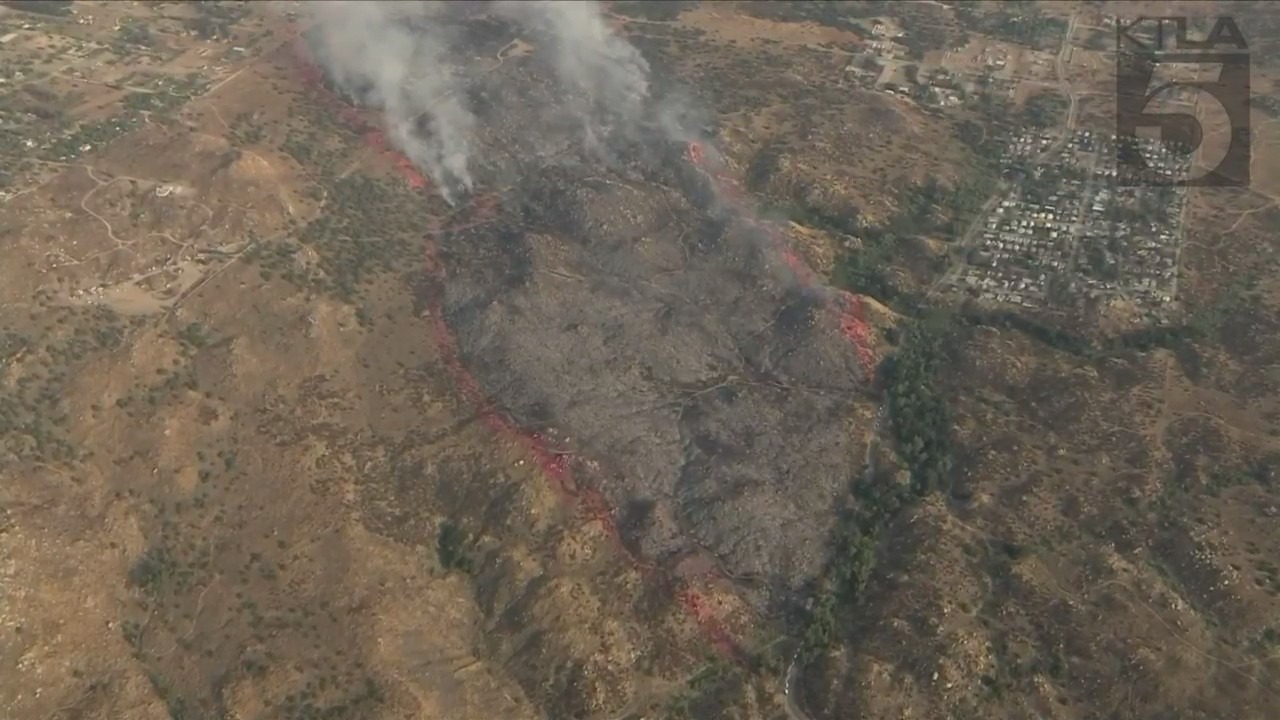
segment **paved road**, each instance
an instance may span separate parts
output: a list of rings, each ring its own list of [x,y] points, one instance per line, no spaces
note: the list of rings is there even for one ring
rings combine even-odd
[[[1087,174],[1082,191],[1081,201],[1070,230],[1070,253],[1065,270],[1069,273],[1073,273],[1078,265],[1080,256],[1080,241],[1086,231],[1086,222],[1091,212],[1089,207],[1095,200],[1095,189],[1098,183],[1098,179],[1095,173],[1098,158],[1096,153],[1091,155],[1089,163],[1085,170]]]
[[[1062,136],[1037,158],[1037,162],[1044,162],[1061,150],[1070,139],[1073,130],[1077,121],[1078,99],[1071,86],[1066,74],[1065,62],[1072,49],[1071,41],[1077,21],[1077,17],[1074,12],[1070,17],[1065,35],[1059,52],[1056,58],[1056,73],[1059,87],[1069,99],[1068,115]]]
[[[1191,188],[1186,188],[1184,194],[1179,219],[1178,241],[1175,249],[1174,272],[1170,292],[1171,299],[1176,301],[1178,296],[1178,286],[1182,263],[1182,256],[1186,241],[1186,230],[1192,197]],[[1201,164],[1205,144],[1203,141],[1193,152],[1191,169],[1193,173]],[[1199,118],[1201,94],[1197,93],[1195,99],[1192,112],[1195,117]],[[1196,71],[1198,81],[1201,70],[1198,65]]]

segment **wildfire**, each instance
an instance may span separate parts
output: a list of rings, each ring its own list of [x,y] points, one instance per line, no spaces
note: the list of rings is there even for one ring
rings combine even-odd
[[[572,475],[572,455],[551,450],[542,435],[521,430],[493,405],[475,378],[462,362],[456,338],[446,322],[437,289],[433,290],[425,313],[431,320],[443,359],[461,396],[475,407],[485,423],[495,434],[516,440],[536,461],[557,492],[577,506],[591,522],[597,522],[621,554],[629,559],[639,572],[647,575],[658,571],[657,567],[627,550],[616,527],[613,508],[599,490],[579,487]],[[391,156],[407,184],[417,190],[427,190],[429,183],[408,158],[391,147],[384,134],[368,122],[357,109],[343,103],[323,86],[323,72],[307,59],[304,46],[300,43],[294,46],[299,57],[303,78],[332,106],[343,121],[363,135],[366,145],[382,154]],[[716,651],[735,661],[742,661],[742,654],[736,641],[725,629],[713,610],[697,590],[686,586],[679,594],[680,601]],[[468,222],[448,223],[450,230],[458,231],[495,220],[499,198],[491,193],[473,198],[469,208],[472,219]],[[427,239],[425,270],[437,280],[437,288],[444,283],[445,271],[433,230]],[[690,161],[700,168],[706,160],[701,144],[690,142],[687,147]],[[728,178],[721,178],[723,186],[735,197],[741,194],[737,184]],[[802,267],[803,263],[792,252],[787,263]]]
[[[864,304],[862,298],[849,292],[841,292],[841,330],[846,339],[850,341],[865,373],[869,376],[873,374],[876,366],[876,359],[874,353],[870,350],[873,341],[871,326],[864,320]]]
[[[687,152],[690,162],[701,169],[704,162],[704,154],[701,145],[695,141],[689,141],[687,144]]]
[[[834,308],[838,316],[841,334],[850,342],[861,367],[868,376],[874,373],[876,359],[873,349],[873,330],[863,317],[863,304],[861,298],[848,292],[841,292],[839,305]],[[746,223],[763,233],[775,247],[785,264],[794,274],[800,283],[807,286],[817,286],[819,282],[812,270],[790,245],[779,228],[771,223],[749,218]],[[746,206],[745,195],[738,180],[725,173],[706,172],[707,176],[714,181],[719,195],[737,205]],[[701,170],[706,170],[705,151],[701,144],[691,140],[687,145],[687,153],[690,163]]]
[[[683,606],[712,644],[722,655],[735,659],[740,659],[741,653],[739,647],[722,625],[714,610],[709,607],[703,596],[694,589],[688,587],[679,594]]]
[[[409,186],[416,190],[425,190],[429,187],[429,183],[425,176],[417,170],[416,166],[406,157],[402,155],[398,155],[396,159],[397,167]]]

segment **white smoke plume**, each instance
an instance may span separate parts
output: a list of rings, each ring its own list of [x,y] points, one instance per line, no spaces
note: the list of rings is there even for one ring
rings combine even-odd
[[[455,189],[470,189],[473,183],[469,170],[472,134],[476,121],[463,102],[457,83],[446,64],[447,44],[432,30],[431,17],[445,9],[442,3],[335,0],[301,5],[315,23],[318,56],[337,85],[369,104],[381,108],[389,138],[402,152],[431,175],[448,201]],[[425,137],[414,131],[419,118],[424,118],[430,131]]]
[[[562,81],[583,92],[593,101],[625,119],[639,119],[649,94],[649,65],[637,49],[610,29],[601,13],[597,2],[568,0],[500,0],[493,5],[498,12],[531,28],[549,34],[555,45],[555,68]]]
[[[435,180],[448,201],[454,192],[472,189],[473,150],[477,119],[468,107],[464,83],[449,69],[452,38],[447,24],[439,22],[444,12],[487,12],[514,22],[549,43],[550,65],[561,85],[587,103],[567,105],[580,119],[582,144],[595,155],[609,155],[605,145],[613,130],[628,131],[651,119],[674,138],[677,134],[660,107],[656,116],[650,104],[650,67],[637,48],[612,31],[595,0],[498,0],[489,3],[376,0],[330,0],[300,4],[315,29],[316,54],[336,84],[365,103],[382,109],[389,140]],[[459,66],[473,60],[462,47]],[[426,133],[418,132],[418,118],[426,120]]]

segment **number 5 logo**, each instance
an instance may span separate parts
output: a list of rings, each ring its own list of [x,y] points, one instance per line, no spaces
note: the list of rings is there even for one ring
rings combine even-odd
[[[1117,163],[1129,185],[1168,185],[1210,187],[1243,187],[1249,184],[1250,161],[1249,96],[1250,65],[1248,55],[1243,53],[1140,53],[1122,52],[1117,54]],[[1200,164],[1211,169],[1196,176],[1192,167],[1170,173],[1169,168],[1159,165],[1143,151],[1140,137],[1154,135],[1154,130],[1165,145],[1178,145],[1200,157]],[[1151,87],[1157,68],[1171,66],[1193,67],[1200,71],[1219,68],[1218,77],[1213,80],[1174,80]],[[1152,110],[1158,101],[1187,101],[1192,109],[1188,111]],[[1202,149],[1213,154],[1207,158],[1200,153]]]

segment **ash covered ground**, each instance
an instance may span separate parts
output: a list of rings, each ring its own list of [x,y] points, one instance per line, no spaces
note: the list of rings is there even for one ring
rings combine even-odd
[[[475,12],[451,18],[450,36],[480,59],[463,70],[466,103],[477,120],[470,170],[475,188],[460,199],[457,216],[438,238],[446,281],[431,284],[465,363],[489,397],[518,425],[542,434],[572,458],[575,477],[596,487],[613,506],[622,540],[642,555],[683,571],[718,570],[763,590],[791,590],[818,573],[839,504],[864,460],[865,436],[852,417],[868,381],[822,290],[798,281],[755,219],[725,201],[712,178],[687,160],[684,129],[671,119],[686,109],[651,98],[646,118],[621,117],[562,83],[555,68],[555,37]],[[414,132],[430,143],[431,125],[420,120]],[[503,56],[517,37],[528,52]]]

